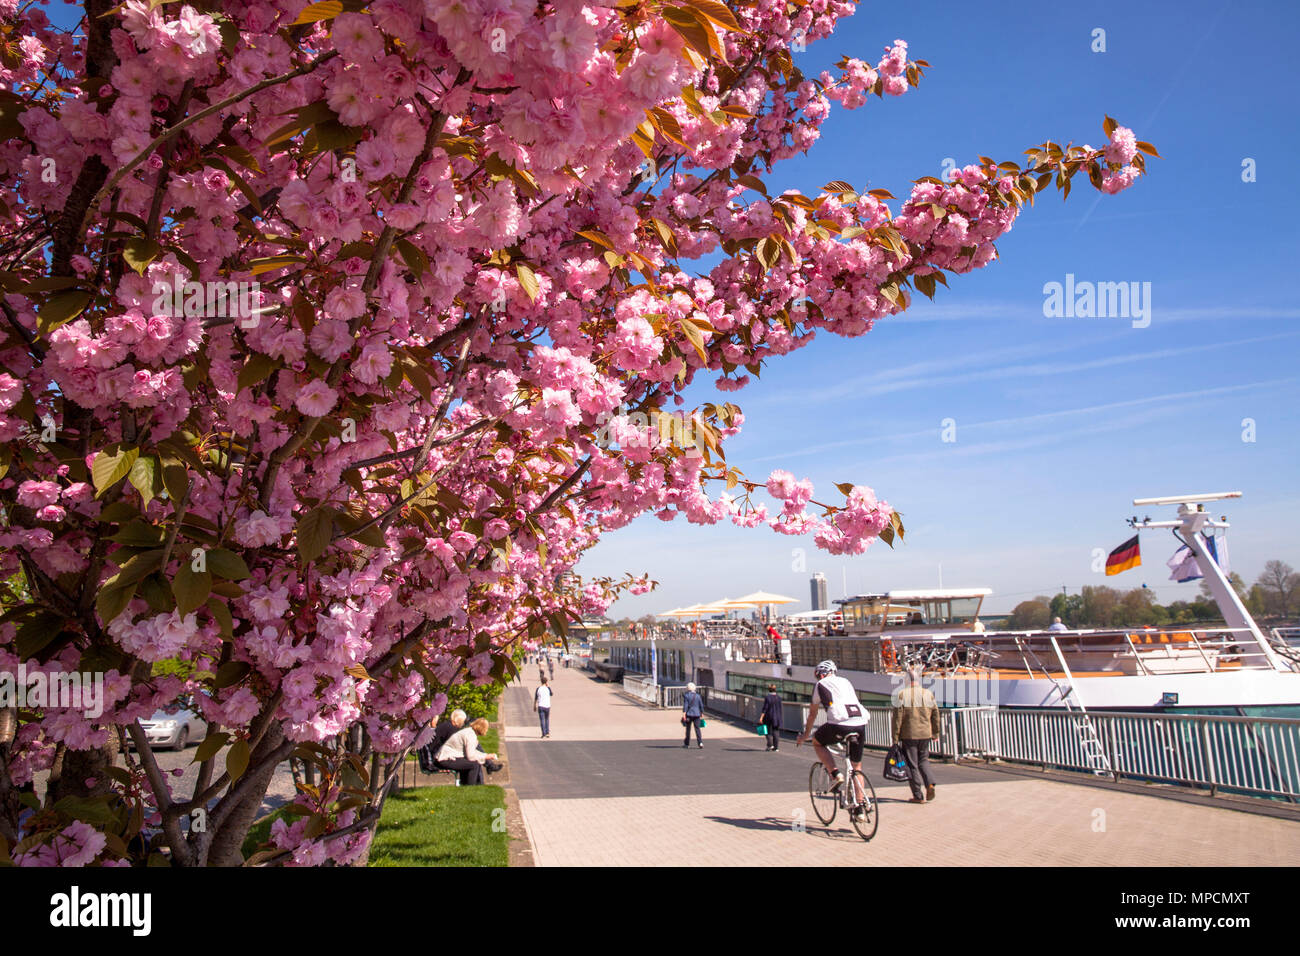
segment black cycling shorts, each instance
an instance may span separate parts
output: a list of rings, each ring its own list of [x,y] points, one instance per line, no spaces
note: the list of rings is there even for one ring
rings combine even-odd
[[[863,755],[865,729],[865,725],[848,725],[829,723],[823,723],[813,734],[814,740],[826,747],[841,741],[850,734],[857,734],[857,739],[849,744],[849,757],[852,762],[860,763]]]

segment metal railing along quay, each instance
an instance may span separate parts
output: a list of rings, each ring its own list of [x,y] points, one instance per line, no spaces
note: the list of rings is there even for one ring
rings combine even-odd
[[[1300,796],[1300,719],[1181,714],[1088,712],[1090,720],[1117,779],[1124,777],[1200,787],[1214,794],[1220,791],[1286,799],[1295,802]],[[1054,711],[972,708],[957,712],[959,721],[983,720],[983,734],[993,753],[1002,760],[1075,770],[1091,769],[1078,732],[1080,714]],[[994,721],[972,714],[976,710],[994,710]]]
[[[1300,719],[1157,713],[1119,713],[985,707],[941,708],[941,739],[930,747],[934,756],[953,759],[983,759],[1093,774],[1097,772],[1096,749],[1085,744],[1084,722],[1089,721],[1109,765],[1109,776],[1207,789],[1212,795],[1222,792],[1300,802]],[[762,708],[763,698],[701,686],[706,709],[756,726]],[[631,694],[661,707],[681,708],[684,685],[657,685],[648,680],[624,677],[623,687]],[[891,707],[867,706],[866,746],[886,751],[892,743]],[[783,704],[783,729],[796,732],[803,729],[809,704],[788,701]]]

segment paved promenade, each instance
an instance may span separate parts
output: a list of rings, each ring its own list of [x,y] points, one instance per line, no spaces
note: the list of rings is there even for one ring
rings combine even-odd
[[[912,806],[907,786],[881,780],[881,753],[869,750],[864,765],[882,803],[879,832],[864,844],[841,811],[829,829],[814,816],[806,789],[812,751],[783,738],[779,754],[765,754],[761,737],[746,729],[709,717],[704,749],[682,749],[679,714],[640,704],[580,670],[556,670],[550,738],[543,741],[531,705],[537,669],[530,665],[523,672],[533,679],[508,687],[504,700],[512,783],[540,866],[771,865],[1073,865],[1242,866],[1295,865],[1300,861],[1300,822],[1149,796],[969,767],[932,764],[938,787],[935,802]]]

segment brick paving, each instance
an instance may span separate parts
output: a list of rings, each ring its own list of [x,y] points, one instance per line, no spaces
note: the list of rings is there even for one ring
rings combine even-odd
[[[880,798],[880,827],[875,839],[864,844],[842,813],[826,828],[812,814],[805,783],[812,752],[785,739],[780,754],[764,754],[761,740],[746,728],[710,718],[703,750],[682,750],[676,713],[643,706],[579,670],[556,670],[551,739],[542,741],[531,702],[536,669],[524,672],[534,678],[507,688],[504,703],[513,782],[538,866],[787,865],[1113,866],[1245,866],[1294,865],[1300,861],[1300,822],[1135,793],[967,767],[935,764],[938,798],[926,806],[907,804],[908,788],[879,779],[880,754],[870,751],[865,765]]]

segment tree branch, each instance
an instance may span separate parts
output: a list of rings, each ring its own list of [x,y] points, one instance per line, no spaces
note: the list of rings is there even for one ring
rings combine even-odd
[[[98,191],[91,202],[92,207],[96,206],[128,175],[161,145],[191,125],[263,90],[292,80],[313,71],[325,62],[340,54],[335,50],[321,55],[317,59],[294,70],[276,77],[268,78],[246,89],[183,119],[162,132],[131,160],[119,168]]]
[[[178,817],[168,812],[174,805],[147,738],[137,719],[127,726],[151,786],[158,809],[162,816],[163,830],[174,860],[185,866],[194,865],[194,855],[180,828]]]

